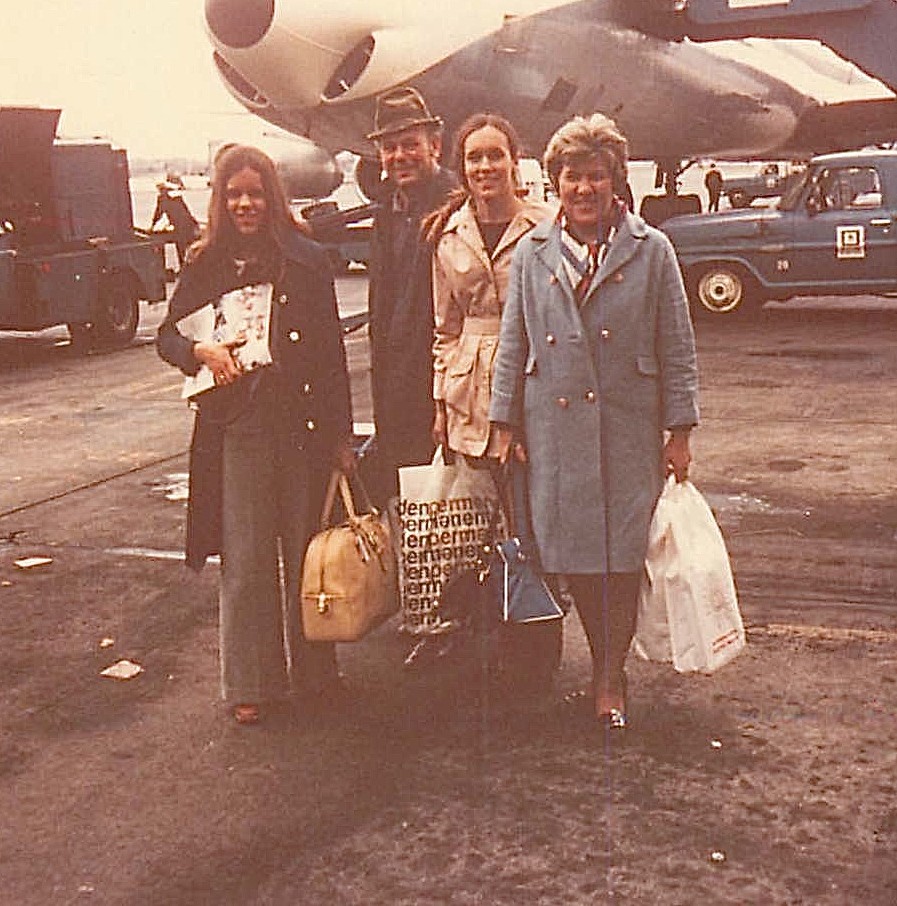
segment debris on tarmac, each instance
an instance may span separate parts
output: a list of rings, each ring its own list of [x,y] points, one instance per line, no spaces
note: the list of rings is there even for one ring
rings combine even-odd
[[[99,644],[99,648],[103,649],[111,647],[115,644],[114,639],[108,637],[104,637]]]
[[[711,861],[718,864],[725,862],[726,856],[724,852],[720,851],[713,851],[710,856]]]
[[[717,739],[712,739],[710,744],[712,748],[717,749],[722,749],[722,742]]]
[[[132,679],[143,672],[143,667],[127,659],[123,659],[112,665],[101,672],[100,675],[122,680],[128,680]]]
[[[152,486],[152,492],[163,494],[166,500],[178,502],[179,501],[187,501],[189,494],[189,474],[185,472],[183,473],[172,473],[165,476],[162,480],[154,482]]]
[[[13,561],[15,566],[21,569],[28,569],[53,563],[53,559],[45,557],[36,556],[34,557],[28,557]]]

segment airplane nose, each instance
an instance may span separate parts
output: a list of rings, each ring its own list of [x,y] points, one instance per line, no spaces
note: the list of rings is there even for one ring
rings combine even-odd
[[[205,0],[205,16],[208,26],[214,37],[224,45],[233,48],[248,48],[258,43],[267,33],[274,19],[275,13],[275,0]]]

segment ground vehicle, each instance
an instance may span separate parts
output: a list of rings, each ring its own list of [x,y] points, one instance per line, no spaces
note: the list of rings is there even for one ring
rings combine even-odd
[[[344,273],[352,262],[368,267],[370,259],[373,226],[372,219],[376,206],[368,203],[340,211],[335,201],[320,201],[302,207],[299,212],[300,216],[312,225],[315,238],[324,245],[335,273]]]
[[[124,345],[134,337],[139,317],[138,300],[161,301],[165,298],[164,240],[151,239],[133,228],[126,153],[104,141],[59,142],[54,139],[60,111],[26,107],[1,107],[0,112],[0,329],[35,330],[66,323],[75,342],[109,346]]]
[[[812,294],[852,295],[897,292],[897,150],[872,150],[823,155],[812,159],[805,173],[790,186],[775,207],[671,218],[662,227],[675,246],[694,308],[697,313],[729,314],[758,308],[763,301]]]
[[[772,197],[781,195],[788,178],[778,163],[770,163],[765,165],[754,176],[742,177],[724,178],[722,193],[728,197],[730,203],[733,208],[748,207],[755,198],[764,197]]]

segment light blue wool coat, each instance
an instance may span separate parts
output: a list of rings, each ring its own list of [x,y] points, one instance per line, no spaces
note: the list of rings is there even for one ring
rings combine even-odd
[[[697,373],[694,337],[683,283],[672,245],[664,234],[627,212],[582,306],[576,301],[562,262],[560,227],[556,220],[541,223],[519,242],[513,262],[494,372],[490,419],[522,428],[529,458],[529,481],[533,528],[544,570],[550,573],[636,572],[643,568],[650,519],[663,482],[663,428],[698,424]]]

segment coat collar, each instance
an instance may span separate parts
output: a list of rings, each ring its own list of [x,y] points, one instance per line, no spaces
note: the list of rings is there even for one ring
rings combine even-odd
[[[641,218],[627,211],[619,224],[616,235],[607,255],[599,269],[585,302],[589,299],[598,287],[617,271],[637,253],[641,243],[648,235],[647,226]],[[569,297],[573,301],[573,292],[563,266],[562,245],[559,220],[556,218],[539,223],[532,231],[530,235],[533,241],[537,243],[536,256],[552,275],[553,281],[562,286]]]
[[[306,267],[314,268],[319,266],[321,250],[319,245],[297,230],[283,241],[283,251],[286,258]]]
[[[509,223],[498,243],[492,255],[493,260],[509,247],[513,247],[521,237],[546,218],[550,218],[551,209],[546,205],[536,202],[523,202]],[[450,216],[443,231],[443,235],[453,232],[473,250],[485,262],[490,262],[476,218],[472,201],[469,197],[462,206]]]

